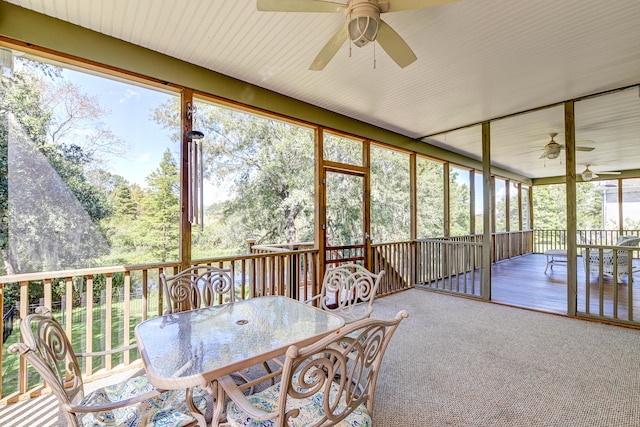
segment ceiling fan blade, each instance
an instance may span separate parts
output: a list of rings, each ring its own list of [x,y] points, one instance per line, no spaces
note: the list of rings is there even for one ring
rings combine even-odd
[[[597,173],[601,175],[618,175],[622,173],[619,171],[598,171]]]
[[[316,57],[309,68],[310,70],[317,71],[323,70],[325,67],[335,55],[348,38],[348,33],[345,25],[341,25],[339,29],[334,34],[321,50]]]
[[[273,11],[296,12],[339,12],[346,8],[346,4],[320,0],[257,0],[257,11]]]
[[[595,147],[577,146],[576,145],[575,150],[578,151],[589,152],[594,150],[595,148]]]
[[[407,66],[414,62],[417,58],[416,56],[409,46],[396,31],[383,21],[381,19],[376,39],[379,44],[392,59],[402,68]]]
[[[389,9],[384,12],[392,12],[425,8],[432,7],[454,2],[459,0],[389,0]],[[379,3],[383,3],[381,0]]]

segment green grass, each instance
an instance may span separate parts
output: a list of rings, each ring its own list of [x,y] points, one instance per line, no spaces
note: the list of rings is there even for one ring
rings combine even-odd
[[[124,320],[124,302],[113,302],[110,315],[112,324],[112,349],[135,343],[134,329],[137,324],[142,321],[142,299],[131,300],[130,311],[130,323],[128,327],[130,332],[131,342],[123,342]],[[19,357],[8,353],[8,347],[12,344],[19,341],[19,329],[18,322],[16,322],[12,333],[2,347],[3,356],[2,365],[2,383],[3,397],[18,390]],[[73,310],[72,333],[72,345],[75,352],[85,351],[86,323],[86,308],[76,306]],[[105,313],[105,305],[95,305],[92,312],[93,320],[93,351],[104,350],[104,326],[107,313]],[[149,305],[148,312],[150,317],[154,317],[157,312],[157,292],[149,296]],[[40,382],[40,378],[32,367],[28,365],[29,375],[29,387],[33,387]],[[92,367],[94,371],[104,367],[104,357],[94,357],[92,363]],[[120,354],[112,356],[112,367],[122,363],[124,355]],[[133,361],[139,358],[138,350],[131,350],[129,359]],[[59,311],[53,315],[61,322],[61,315]],[[84,361],[80,359],[81,367],[84,368]]]

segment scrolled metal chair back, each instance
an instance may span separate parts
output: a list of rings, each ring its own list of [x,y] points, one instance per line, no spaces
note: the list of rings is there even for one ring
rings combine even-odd
[[[171,314],[180,311],[184,311],[202,307],[232,302],[236,301],[236,295],[233,280],[228,270],[210,266],[194,266],[168,278],[164,273],[160,273],[160,280],[166,299],[167,306],[163,314]]]
[[[70,404],[81,400],[84,396],[83,382],[77,358],[67,337],[64,330],[46,307],[37,307],[35,313],[29,315],[21,322],[20,327],[23,342],[14,344],[9,349],[9,353],[22,355],[27,361],[33,365],[61,402]]]
[[[392,320],[386,320],[370,318],[358,321],[344,327],[338,334],[334,334],[304,348],[291,347],[287,352],[282,375],[280,400],[278,406],[286,409],[287,399],[311,399],[322,409],[316,413],[322,414],[309,425],[316,427],[332,425],[346,418],[355,411],[361,411],[363,404],[369,414],[373,413],[376,382],[384,354],[393,335],[402,320],[408,316],[407,310],[401,310]],[[298,416],[299,410],[293,409],[282,416],[284,420]],[[285,420],[282,425],[288,425]]]
[[[325,310],[338,312],[348,323],[368,317],[373,309],[373,302],[381,280],[385,272],[383,270],[376,274],[357,264],[347,263],[336,266],[330,266],[327,270],[323,281],[322,294],[320,298],[320,306]]]

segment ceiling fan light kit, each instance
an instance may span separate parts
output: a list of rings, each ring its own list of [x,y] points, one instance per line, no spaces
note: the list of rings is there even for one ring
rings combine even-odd
[[[347,9],[348,23],[347,25],[349,36],[353,44],[359,47],[363,47],[369,43],[375,41],[380,25],[380,11],[375,3],[364,0],[353,0],[350,7]]]
[[[591,165],[585,165],[585,168],[581,175],[583,181],[588,182],[594,179],[599,177],[601,175],[618,175],[622,173],[618,171],[605,171],[593,172],[590,168]]]
[[[557,143],[554,139],[558,134],[556,133],[549,133],[550,140],[543,149],[543,152],[539,158],[552,160],[558,158],[560,155],[561,150],[565,149],[565,146]],[[595,147],[583,145],[578,145],[580,144],[593,143],[593,141],[583,141],[576,143],[575,150],[578,151],[588,152],[593,151]]]
[[[320,51],[308,69],[315,71],[323,70],[347,40],[359,47],[363,47],[372,42],[377,41],[380,46],[399,67],[403,68],[414,62],[417,58],[409,46],[395,30],[379,17],[381,13],[411,10],[427,8],[457,1],[458,0],[347,0],[346,4],[327,0],[257,0],[257,11],[286,12],[319,12],[332,13],[344,11],[346,20],[338,29]]]

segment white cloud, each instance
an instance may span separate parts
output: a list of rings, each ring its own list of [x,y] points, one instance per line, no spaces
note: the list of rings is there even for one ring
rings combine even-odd
[[[119,103],[124,103],[133,98],[138,99],[140,99],[140,93],[133,90],[129,88],[126,88],[124,96],[119,99]]]

